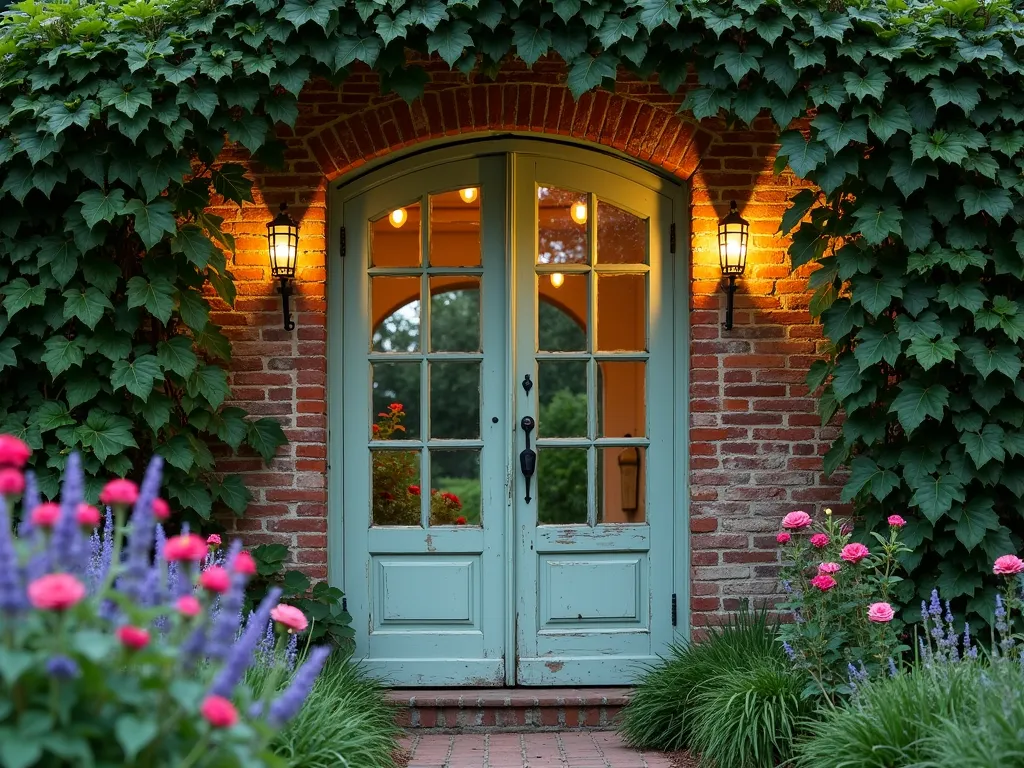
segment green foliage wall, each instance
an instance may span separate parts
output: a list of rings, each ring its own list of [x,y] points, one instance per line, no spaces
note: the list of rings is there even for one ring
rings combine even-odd
[[[815,261],[813,313],[821,315],[835,352],[811,373],[827,420],[840,408],[846,413],[842,437],[827,457],[830,470],[848,463],[852,473],[844,492],[873,522],[884,509],[909,510],[914,580],[925,591],[937,579],[945,594],[987,605],[982,576],[993,556],[1016,549],[1024,532],[1019,509],[1024,487],[1024,386],[1018,380],[1024,331],[1022,206],[1024,149],[1023,26],[1008,0],[901,0],[825,3],[778,0],[508,0],[353,0],[239,0],[183,3],[134,0],[129,3],[21,3],[7,19],[0,42],[0,263],[5,271],[6,326],[0,336],[0,364],[19,368],[18,386],[5,388],[10,425],[28,419],[31,440],[45,442],[52,464],[72,445],[85,445],[114,469],[126,467],[140,435],[178,438],[189,473],[209,462],[198,442],[209,434],[271,446],[259,427],[220,410],[225,388],[217,362],[228,346],[208,322],[198,289],[208,280],[228,299],[230,282],[220,251],[232,245],[204,210],[210,188],[237,200],[247,193],[239,170],[213,164],[225,138],[264,152],[274,123],[296,120],[296,95],[311,74],[342,77],[356,61],[381,71],[385,88],[414,99],[428,77],[407,55],[435,54],[467,73],[493,74],[512,53],[529,63],[552,51],[568,62],[568,85],[575,94],[612,82],[619,65],[656,78],[671,93],[696,73],[684,106],[698,119],[718,116],[749,122],[766,110],[781,127],[782,161],[821,190],[798,194],[782,228],[794,230],[793,264]],[[808,132],[785,130],[809,114]]]

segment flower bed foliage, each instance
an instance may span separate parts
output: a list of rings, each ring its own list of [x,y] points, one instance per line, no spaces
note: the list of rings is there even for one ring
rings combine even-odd
[[[242,201],[250,189],[240,167],[215,163],[226,140],[268,159],[275,155],[274,126],[297,119],[297,95],[311,75],[342,77],[359,61],[381,72],[384,88],[412,100],[428,78],[409,53],[436,55],[467,73],[493,74],[513,53],[529,64],[552,52],[568,62],[567,84],[574,94],[611,83],[619,66],[656,78],[669,93],[681,89],[691,68],[698,81],[687,89],[685,107],[698,119],[723,116],[749,123],[766,111],[782,129],[780,162],[819,188],[798,192],[781,228],[794,231],[793,265],[817,262],[811,311],[822,318],[833,352],[811,372],[825,421],[843,410],[842,434],[826,458],[828,471],[847,465],[851,473],[842,495],[878,526],[892,508],[914,510],[903,537],[913,551],[902,558],[912,577],[896,587],[902,599],[933,587],[981,612],[992,602],[985,564],[1020,541],[1019,503],[1024,492],[1024,385],[1020,381],[1024,237],[1016,227],[1024,214],[1024,96],[1021,22],[1011,0],[909,0],[905,2],[795,3],[790,0],[552,0],[354,0],[232,0],[224,2],[138,1],[129,3],[23,2],[5,19],[0,44],[0,265],[5,275],[0,364],[20,374],[2,396],[9,423],[42,450],[38,464],[47,493],[68,449],[83,449],[88,472],[125,471],[150,444],[174,467],[169,492],[183,506],[205,516],[215,498],[239,510],[245,493],[235,480],[213,485],[212,496],[198,479],[213,463],[205,442],[214,437],[235,448],[246,441],[269,457],[281,434],[222,405],[228,391],[220,363],[230,352],[200,290],[209,285],[228,302],[234,295],[223,252],[233,245],[206,207],[212,195]],[[811,114],[804,130],[789,130],[794,120]]]
[[[83,501],[84,477],[78,454],[69,455],[59,503],[40,503],[34,476],[20,473],[30,454],[25,444],[4,435],[0,441],[0,759],[3,768],[62,765],[108,765],[189,768],[200,765],[243,766],[281,765],[270,746],[283,726],[299,713],[331,649],[327,646],[314,647],[293,675],[298,633],[307,629],[307,619],[297,607],[278,602],[280,591],[271,591],[246,621],[242,621],[243,592],[256,564],[236,540],[226,553],[191,532],[165,538],[162,525],[171,508],[160,497],[162,459],[152,459],[141,488],[126,479],[107,482],[99,497],[110,509],[103,536],[99,535],[101,512]],[[262,664],[264,684],[256,690],[244,683],[246,674],[256,663]],[[25,513],[14,538],[10,511],[23,492]]]

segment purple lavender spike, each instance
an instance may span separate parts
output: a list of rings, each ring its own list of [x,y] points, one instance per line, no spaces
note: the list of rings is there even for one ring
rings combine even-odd
[[[319,674],[331,651],[330,646],[318,646],[311,651],[306,661],[295,674],[289,686],[280,697],[271,704],[268,713],[268,722],[273,728],[284,724],[298,713],[313,687]]]
[[[240,622],[240,613],[243,607],[246,576],[233,571],[234,561],[241,549],[241,541],[236,539],[231,542],[227,558],[227,566],[231,574],[231,587],[219,600],[216,618],[213,621],[206,648],[206,653],[210,659],[223,659],[228,655],[232,642],[237,635]]]
[[[929,612],[931,616],[937,618],[941,616],[942,612],[942,608],[941,603],[937,589],[933,589],[931,593],[931,598],[929,608]]]
[[[298,658],[298,635],[294,633],[290,635],[286,648],[285,657],[285,662],[287,670],[291,672],[295,670]]]
[[[36,479],[35,473],[31,471],[24,472],[25,484],[22,503],[23,512],[18,531],[18,536],[23,539],[28,538],[33,531],[33,527],[29,518],[29,514],[34,508],[40,504],[40,496]]]
[[[140,601],[144,599],[145,582],[151,563],[151,550],[154,539],[153,527],[155,521],[152,510],[152,503],[158,497],[161,480],[163,460],[158,456],[154,456],[148,466],[130,519],[131,535],[128,543],[125,570],[120,590],[130,597]]]
[[[234,644],[223,665],[214,680],[209,690],[210,695],[219,695],[226,698],[230,696],[252,662],[253,654],[263,632],[263,627],[270,617],[270,613],[280,598],[281,589],[275,587],[268,591],[255,614],[251,623]]]
[[[0,564],[0,612],[11,614],[27,608],[27,599],[18,562],[17,553],[14,546],[11,522],[8,514],[6,501],[0,499]]]
[[[85,548],[81,530],[76,520],[77,507],[83,501],[84,479],[80,457],[77,452],[72,452],[67,458],[60,502],[61,510],[50,541],[50,555],[53,562],[61,568],[73,573],[80,574],[85,571]]]

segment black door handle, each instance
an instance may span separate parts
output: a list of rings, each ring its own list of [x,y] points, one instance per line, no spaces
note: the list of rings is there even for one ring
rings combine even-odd
[[[520,454],[520,460],[521,470],[525,480],[526,493],[525,498],[526,503],[531,502],[531,496],[530,492],[531,484],[531,479],[535,472],[537,454],[530,446],[530,434],[535,426],[535,422],[533,418],[529,416],[525,416],[521,421],[521,427],[525,433],[526,443],[526,447]]]

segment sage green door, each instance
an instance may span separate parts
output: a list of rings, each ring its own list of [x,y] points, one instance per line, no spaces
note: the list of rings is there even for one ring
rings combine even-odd
[[[674,405],[677,361],[668,235],[676,200],[635,172],[617,174],[599,155],[571,149],[572,159],[556,159],[533,152],[492,149],[488,154],[412,162],[337,193],[347,253],[331,282],[332,318],[329,347],[340,359],[331,365],[331,471],[332,545],[332,580],[344,587],[356,630],[356,657],[393,686],[626,685],[673,640],[672,594],[678,590],[677,467],[680,415]],[[527,478],[528,452],[535,451],[535,471]]]

